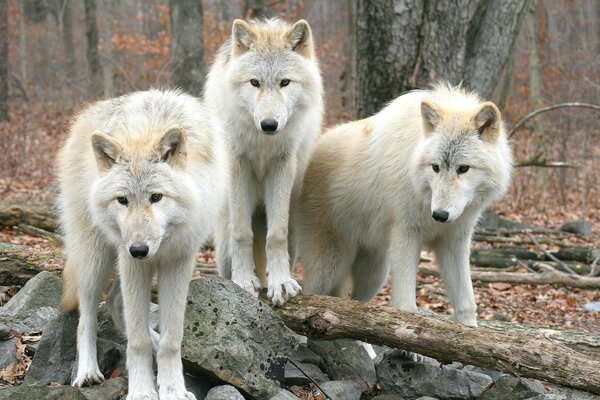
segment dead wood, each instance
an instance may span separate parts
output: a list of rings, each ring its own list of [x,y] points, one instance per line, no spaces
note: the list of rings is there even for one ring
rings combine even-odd
[[[0,206],[0,226],[11,227],[23,224],[31,226],[51,232],[57,231],[58,223],[53,208],[50,204],[42,203],[29,203],[23,204],[4,205]]]
[[[316,339],[330,339],[349,338],[406,350],[434,358],[445,363],[456,361],[526,377],[544,380],[554,383],[600,394],[600,360],[597,356],[586,354],[546,334],[546,330],[535,330],[517,333],[496,330],[484,327],[470,328],[449,320],[405,312],[387,307],[371,305],[351,300],[321,296],[298,296],[276,310],[286,325],[296,332]],[[600,338],[594,337],[595,343],[600,343]]]

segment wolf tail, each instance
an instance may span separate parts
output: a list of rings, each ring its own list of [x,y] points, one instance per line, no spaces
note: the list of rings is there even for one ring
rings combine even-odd
[[[62,272],[62,288],[61,309],[64,313],[78,309],[79,304],[77,287],[78,273],[76,266],[67,260],[64,268]]]

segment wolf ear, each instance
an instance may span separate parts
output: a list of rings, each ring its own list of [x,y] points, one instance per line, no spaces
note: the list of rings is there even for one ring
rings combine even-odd
[[[237,19],[233,22],[232,31],[233,53],[237,55],[246,52],[250,48],[253,43],[255,39],[255,35],[251,27],[245,20]]]
[[[481,139],[483,140],[492,142],[496,140],[500,132],[501,118],[500,112],[493,102],[485,102],[481,106],[474,119],[475,126]]]
[[[162,162],[166,162],[174,168],[179,167],[181,168],[185,166],[187,156],[186,147],[186,138],[182,129],[176,126],[169,129],[158,142],[158,149],[160,156]]]
[[[421,114],[423,122],[423,127],[425,135],[427,136],[432,133],[440,122],[440,114],[438,110],[438,106],[430,100],[423,100],[421,104]]]
[[[92,146],[97,162],[98,167],[100,171],[107,171],[114,165],[122,151],[121,146],[111,137],[103,132],[97,130],[92,133]]]
[[[312,57],[312,34],[310,26],[306,20],[302,19],[293,24],[289,31],[286,33],[285,40],[292,50],[300,54],[305,57]]]

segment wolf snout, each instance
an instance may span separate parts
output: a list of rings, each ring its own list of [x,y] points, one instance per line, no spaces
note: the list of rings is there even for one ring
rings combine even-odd
[[[148,255],[149,251],[149,246],[146,244],[140,244],[136,245],[131,245],[129,249],[129,251],[132,257],[137,258],[139,259],[144,258]]]
[[[262,130],[267,133],[270,134],[274,133],[277,130],[278,126],[278,121],[272,118],[266,118],[261,121],[260,125]]]
[[[445,222],[447,221],[449,217],[449,213],[446,211],[438,209],[439,210],[434,210],[432,214],[433,219],[439,222]]]

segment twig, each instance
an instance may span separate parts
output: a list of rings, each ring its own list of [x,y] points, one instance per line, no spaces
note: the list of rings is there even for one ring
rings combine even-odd
[[[526,264],[520,260],[518,259],[516,259],[516,260],[519,265],[527,270],[532,273],[537,273],[539,272],[530,267]]]
[[[591,270],[589,274],[587,275],[590,277],[594,277],[596,272],[595,270],[597,265],[600,260],[600,251],[599,254],[596,256],[591,265]]]
[[[552,260],[558,263],[567,271],[571,274],[576,275],[577,275],[570,267],[553,255],[534,238],[529,232],[524,233],[528,236],[530,240],[536,244],[544,254]]]
[[[550,106],[538,109],[530,113],[520,120],[513,128],[510,132],[508,136],[510,139],[514,135],[516,131],[520,129],[526,122],[539,114],[561,108],[576,107],[593,109],[599,111],[600,111],[600,106],[594,104],[586,103],[572,102],[567,103],[563,103]]]
[[[290,358],[288,358],[288,361],[293,365],[307,378],[316,386],[327,399],[332,400],[330,396],[322,389],[314,379],[307,374]]]
[[[560,161],[549,161],[527,160],[522,161],[518,161],[513,167],[529,167],[552,168],[580,168],[580,164],[570,164],[566,162]]]

